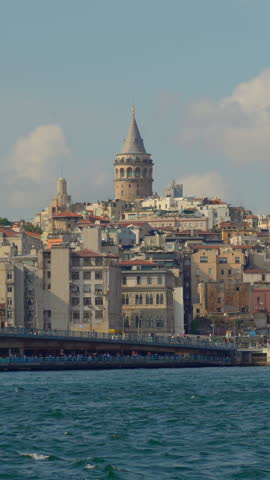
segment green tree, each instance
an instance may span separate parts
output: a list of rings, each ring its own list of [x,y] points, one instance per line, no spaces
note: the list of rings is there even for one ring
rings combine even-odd
[[[6,217],[0,217],[0,225],[9,226],[13,225],[12,224],[11,220],[10,222]]]
[[[39,226],[31,224],[32,223],[27,223],[23,225],[23,229],[26,231],[40,234],[42,233],[42,229]]]

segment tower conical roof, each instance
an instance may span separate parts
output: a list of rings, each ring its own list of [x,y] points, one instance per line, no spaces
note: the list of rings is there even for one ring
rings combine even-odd
[[[121,153],[123,154],[142,153],[146,153],[146,151],[137,124],[135,117],[135,110],[133,105],[132,111],[132,115],[131,122],[129,128],[127,137],[125,139],[123,147]]]

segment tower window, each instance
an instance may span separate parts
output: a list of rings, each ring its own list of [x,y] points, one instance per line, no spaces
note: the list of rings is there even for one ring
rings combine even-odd
[[[120,177],[124,177],[124,170],[122,167],[120,170]]]
[[[128,168],[127,169],[127,177],[132,177],[133,171],[132,173],[132,168],[130,167]]]
[[[136,178],[140,177],[140,168],[137,167],[135,170],[135,177],[138,177]]]

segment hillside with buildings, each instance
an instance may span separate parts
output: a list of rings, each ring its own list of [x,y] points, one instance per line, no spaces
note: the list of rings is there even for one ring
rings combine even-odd
[[[219,198],[197,198],[184,196],[184,185],[172,181],[163,195],[153,194],[153,160],[145,148],[135,117],[133,108],[131,121],[121,153],[117,154],[114,163],[115,199],[92,202],[73,203],[64,177],[58,179],[56,193],[49,206],[35,215],[31,223],[33,227],[31,232],[24,221],[0,225],[0,323],[2,328],[12,326],[49,330],[54,329],[93,332],[120,332],[166,336],[175,336],[187,333],[224,335],[230,329],[235,333],[253,330],[268,331],[270,319],[270,216],[258,216],[241,206],[234,206]]]

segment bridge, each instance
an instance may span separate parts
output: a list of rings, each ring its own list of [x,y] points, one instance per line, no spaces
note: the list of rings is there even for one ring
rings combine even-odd
[[[232,343],[225,343],[199,339],[191,336],[185,337],[170,337],[87,332],[81,332],[54,330],[39,330],[9,327],[0,329],[0,358],[18,358],[23,359],[32,358],[53,357],[59,359],[68,357],[73,358],[80,356],[89,359],[104,354],[109,354],[112,358],[125,359],[140,356],[140,362],[146,362],[146,358],[153,360],[178,361],[183,367],[183,362],[190,366],[194,364],[228,365],[234,363],[236,354],[236,346]],[[89,369],[94,364],[88,361]],[[64,365],[60,361],[57,365]],[[3,363],[0,362],[0,370]]]

